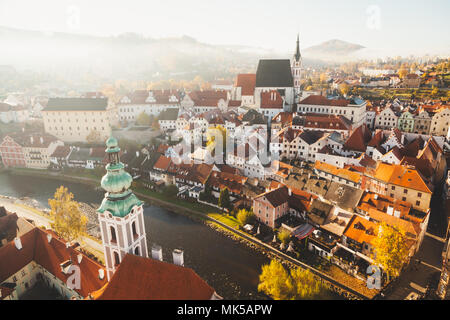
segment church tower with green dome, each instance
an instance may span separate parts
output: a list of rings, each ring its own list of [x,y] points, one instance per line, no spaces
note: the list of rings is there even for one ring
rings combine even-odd
[[[127,253],[138,255],[144,257],[148,257],[145,228],[143,216],[143,202],[138,199],[130,189],[132,181],[131,175],[124,170],[124,166],[120,161],[119,153],[120,149],[117,141],[114,137],[110,137],[106,142],[106,152],[110,161],[106,166],[107,173],[101,178],[101,186],[106,191],[105,196],[99,208],[97,209],[101,234],[103,243],[108,280],[109,281],[118,266]]]

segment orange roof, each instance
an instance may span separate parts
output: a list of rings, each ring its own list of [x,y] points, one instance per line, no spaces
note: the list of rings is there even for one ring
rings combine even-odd
[[[65,241],[56,237],[54,233],[45,231],[39,228],[34,228],[20,238],[22,243],[22,249],[18,250],[13,241],[0,248],[0,283],[2,282],[31,262],[34,261],[43,267],[53,275],[66,283],[71,274],[66,275],[62,272],[60,264],[70,259],[73,264],[79,266],[81,270],[81,288],[75,290],[84,297],[87,296],[89,292],[97,290],[103,286],[107,281],[105,276],[103,280],[99,280],[98,269],[104,269],[104,267],[73,248],[71,247],[67,248]],[[81,263],[78,263],[77,255],[82,254],[82,258]],[[51,234],[52,238],[49,244],[46,234]]]
[[[370,218],[378,222],[384,222],[389,225],[395,227],[403,229],[410,237],[416,238],[420,233],[420,228],[419,224],[408,221],[388,214],[378,210],[374,208],[370,208],[368,212]]]
[[[416,169],[406,167],[399,165],[391,165],[393,168],[392,173],[388,181],[389,183],[416,190],[421,191],[427,193],[432,193],[427,185]]]
[[[119,266],[108,284],[96,292],[91,294],[94,299],[105,300],[210,300],[214,293],[214,289],[210,286],[191,269],[173,264],[153,259],[127,254]]]
[[[344,232],[345,236],[359,243],[365,243],[372,244],[372,242],[376,237],[378,227],[376,223],[363,218],[355,214]]]
[[[241,95],[248,96],[253,96],[256,83],[256,74],[238,74],[236,79],[235,86],[236,87],[241,87]]]
[[[323,162],[319,161],[315,161],[315,169],[317,170],[326,172],[331,174],[335,176],[341,177],[347,180],[354,181],[352,182],[359,183],[361,180],[361,174],[357,172],[346,169],[339,168],[330,164]]]
[[[156,162],[154,166],[154,169],[158,169],[163,171],[167,171],[171,163],[171,158],[161,155]]]

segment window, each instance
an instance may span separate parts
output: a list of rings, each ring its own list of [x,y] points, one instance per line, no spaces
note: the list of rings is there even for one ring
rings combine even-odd
[[[419,206],[420,206],[420,201],[416,201],[416,205]]]
[[[422,193],[418,192],[418,195],[416,196],[421,197],[422,195]]]
[[[115,250],[114,252],[114,262],[115,266],[118,266],[120,263],[120,259],[119,255]]]
[[[406,189],[404,189],[404,194],[407,194],[408,192],[408,190]]]
[[[117,243],[117,240],[115,228],[111,226],[110,228],[111,236],[111,242],[116,243]]]
[[[135,240],[138,236],[138,234],[136,228],[136,223],[135,220],[132,224],[132,231],[133,237]]]

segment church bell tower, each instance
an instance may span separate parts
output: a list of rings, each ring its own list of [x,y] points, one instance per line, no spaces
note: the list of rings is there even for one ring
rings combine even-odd
[[[302,58],[300,53],[299,40],[299,35],[297,35],[296,50],[291,63],[291,67],[294,84],[295,103],[298,103],[300,99],[301,95],[300,81],[301,77],[302,67]]]
[[[138,255],[144,257],[148,257],[145,227],[143,216],[143,202],[138,199],[130,189],[132,181],[131,175],[124,170],[124,165],[120,162],[118,142],[114,137],[110,137],[106,143],[106,153],[108,154],[109,162],[106,166],[107,172],[101,180],[101,186],[106,192],[100,207],[97,210],[104,251],[108,282],[127,253]]]

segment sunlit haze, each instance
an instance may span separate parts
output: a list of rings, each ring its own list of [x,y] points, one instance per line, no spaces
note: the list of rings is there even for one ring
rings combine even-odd
[[[450,8],[450,2],[445,0],[419,1],[389,1],[385,0],[337,1],[320,0],[316,1],[291,0],[271,1],[246,0],[242,1],[195,0],[189,1],[180,0],[150,1],[130,0],[126,1],[48,0],[33,1],[13,0],[0,0],[0,25],[19,29],[107,36],[130,32],[156,38],[187,35],[205,43],[220,45],[239,45],[276,50],[280,52],[292,51],[296,34],[300,33],[302,49],[332,39],[338,39],[358,44],[384,54],[448,54],[450,50],[450,41],[448,35],[450,28],[450,20],[446,17]]]

